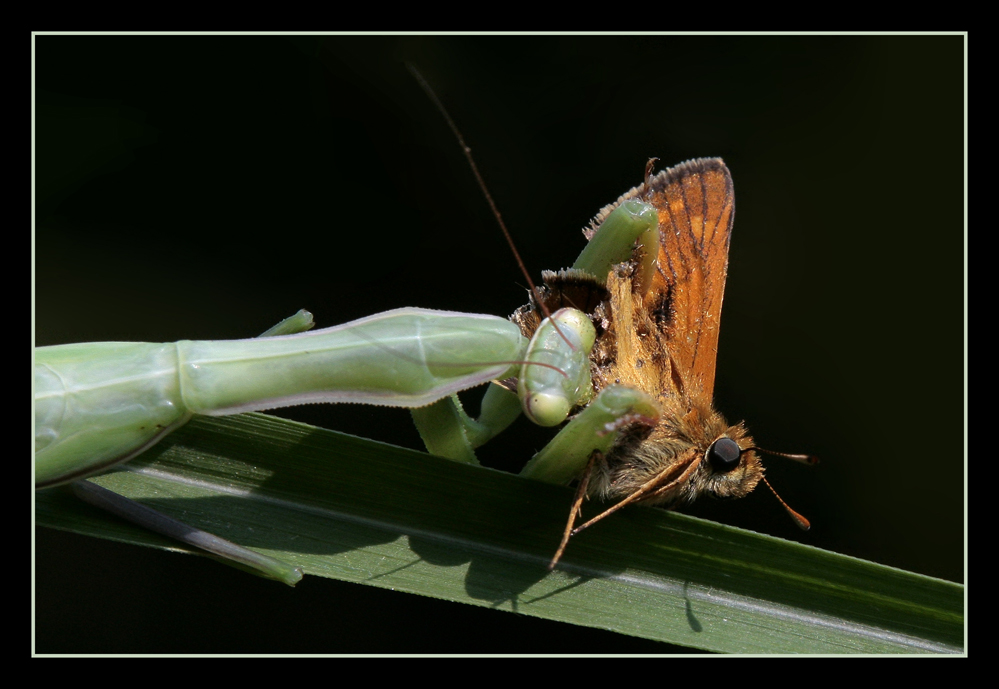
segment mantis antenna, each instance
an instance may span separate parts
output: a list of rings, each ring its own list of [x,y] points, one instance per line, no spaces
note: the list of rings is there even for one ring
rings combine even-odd
[[[552,315],[542,299],[538,290],[518,251],[511,235],[502,218],[501,214],[484,181],[472,156],[471,149],[466,143],[459,129],[438,97],[429,84],[418,70],[412,64],[407,63],[408,68],[422,88],[441,113],[457,140],[470,166],[474,176],[490,207],[519,267],[527,282],[532,295],[544,314],[554,325],[555,329],[563,340],[572,349],[576,348],[551,317]]]

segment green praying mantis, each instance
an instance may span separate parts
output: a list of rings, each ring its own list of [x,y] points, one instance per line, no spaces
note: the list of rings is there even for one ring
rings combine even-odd
[[[756,449],[741,423],[731,427],[711,406],[717,327],[734,203],[730,173],[720,159],[698,159],[658,173],[601,211],[593,223],[588,243],[570,270],[545,274],[545,285],[511,319],[404,307],[327,329],[311,330],[311,317],[301,312],[257,338],[231,341],[183,341],[172,343],[84,343],[39,348],[35,355],[35,479],[37,488],[78,481],[136,456],[197,414],[222,415],[316,402],[347,402],[408,407],[430,452],[456,461],[475,462],[474,450],[507,427],[521,412],[541,426],[565,426],[523,467],[522,476],[562,484],[582,476],[564,536],[549,566],[554,567],[572,534],[632,502],[683,504],[703,494],[730,497],[746,495],[763,477]],[[301,576],[298,570],[224,546],[215,551],[292,584]],[[580,527],[573,526],[589,493],[618,500],[615,506]],[[466,415],[455,393],[488,382],[479,418]],[[108,496],[82,492],[102,504]]]
[[[476,462],[474,450],[504,430],[521,412],[540,426],[562,426],[550,443],[532,457],[521,472],[524,477],[558,484],[580,479],[567,527],[548,568],[554,567],[573,534],[634,501],[679,506],[704,494],[741,498],[765,478],[754,444],[742,424],[731,425],[712,407],[715,356],[734,206],[731,175],[721,159],[697,159],[653,175],[598,213],[586,234],[588,242],[570,269],[544,275],[544,286],[532,290],[531,302],[508,318],[411,308],[396,309],[331,328],[311,330],[311,317],[301,312],[257,338],[231,341],[183,341],[172,343],[87,343],[38,348],[35,353],[35,483],[38,488],[79,481],[137,456],[196,414],[222,415],[319,402],[348,402],[409,408],[429,452],[460,462]],[[302,575],[297,570],[235,546],[195,543],[292,585]],[[615,506],[580,526],[574,526],[588,494],[616,500]],[[479,418],[468,417],[455,393],[488,383]],[[80,495],[114,510],[121,504],[81,482]],[[153,515],[146,525],[175,535]],[[808,523],[787,508],[803,529]]]
[[[613,385],[594,396],[588,361],[597,334],[589,318],[578,309],[562,308],[538,325],[529,341],[515,322],[494,316],[401,308],[328,329],[309,331],[312,318],[301,312],[256,339],[219,342],[135,343],[87,343],[38,348],[35,359],[35,482],[41,488],[85,478],[138,455],[196,414],[221,415],[314,402],[355,402],[410,407],[429,451],[460,461],[475,461],[473,449],[504,429],[522,410],[535,422],[548,427],[562,424],[571,409],[587,405],[525,469],[524,475],[558,483],[572,478],[595,450],[607,451],[618,434],[603,431],[633,414],[656,415],[656,404],[640,391]],[[582,275],[606,271],[656,220],[647,203],[628,203],[602,223],[603,230],[573,268]],[[481,416],[474,420],[465,415],[453,393],[491,381],[517,379],[516,392],[502,385],[488,386]],[[440,405],[458,413],[441,416]]]

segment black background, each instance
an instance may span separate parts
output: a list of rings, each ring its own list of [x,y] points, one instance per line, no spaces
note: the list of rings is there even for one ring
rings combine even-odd
[[[525,301],[522,278],[450,132],[404,65],[418,66],[457,120],[532,274],[569,265],[584,243],[578,231],[599,208],[641,181],[647,157],[669,166],[691,157],[722,156],[734,174],[737,206],[716,381],[716,405],[732,421],[744,419],[762,447],[818,454],[824,462],[813,470],[770,457],[767,476],[789,504],[812,520],[812,531],[800,534],[766,489],[732,503],[701,502],[690,513],[952,581],[964,578],[964,39],[959,36],[606,36],[564,37],[39,36],[35,38],[35,344],[96,340],[220,339],[253,336],[302,306],[314,312],[320,328],[403,305],[505,315]],[[36,652],[584,653],[669,651],[663,644],[310,576],[293,591],[206,561],[38,530],[36,534],[35,645]],[[420,442],[405,411],[340,405],[290,410],[289,417],[418,449]],[[521,465],[548,437],[521,424],[482,453],[485,463]]]

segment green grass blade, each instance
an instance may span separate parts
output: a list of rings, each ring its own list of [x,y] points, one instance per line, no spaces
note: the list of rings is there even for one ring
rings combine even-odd
[[[303,568],[307,573],[589,626],[705,650],[747,653],[892,653],[961,652],[964,647],[964,588],[955,584],[662,510],[636,507],[626,510],[572,539],[560,569],[550,575],[545,568],[560,537],[573,491],[482,468],[457,464],[416,452],[259,414],[214,419],[201,416],[119,472],[94,479],[101,485],[205,530]],[[78,502],[64,489],[36,492],[36,524],[99,537],[163,548],[184,549]]]

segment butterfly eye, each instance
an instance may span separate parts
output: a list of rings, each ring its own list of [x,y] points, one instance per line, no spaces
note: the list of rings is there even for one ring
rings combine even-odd
[[[727,473],[738,467],[741,451],[735,440],[725,437],[716,440],[708,449],[708,458],[714,470],[720,473]]]

